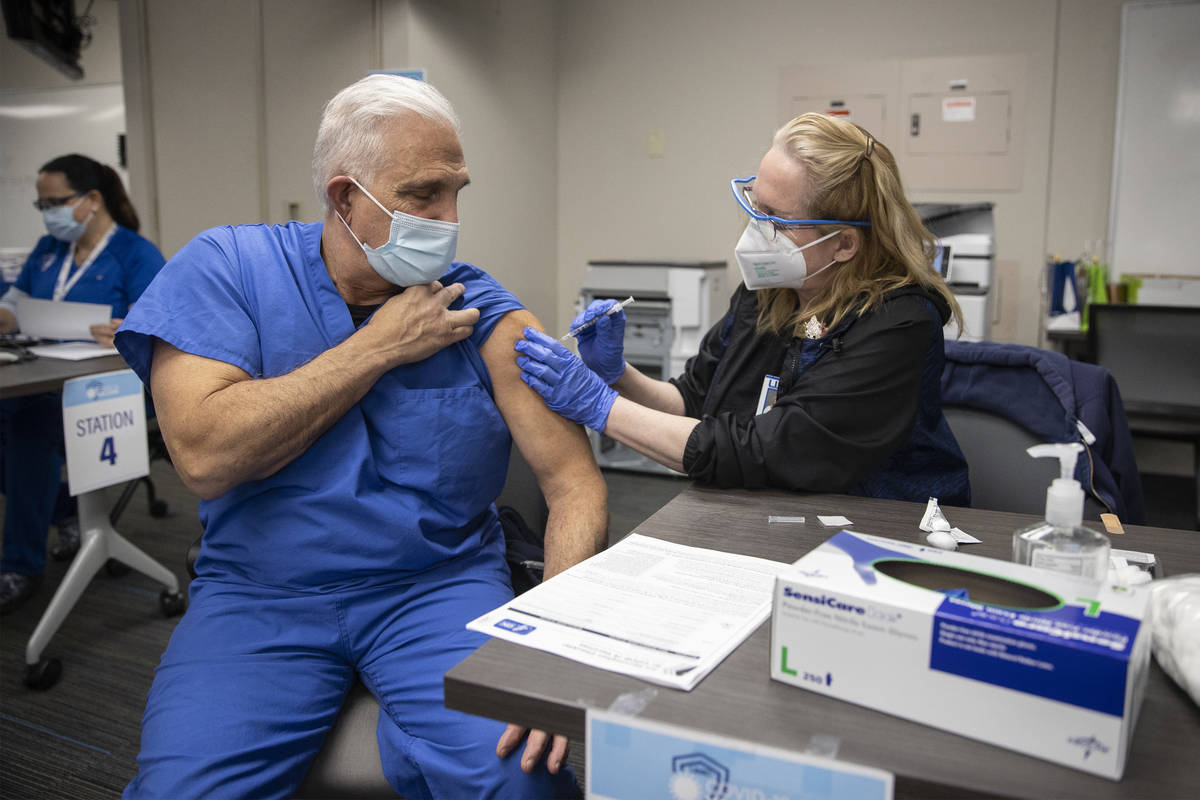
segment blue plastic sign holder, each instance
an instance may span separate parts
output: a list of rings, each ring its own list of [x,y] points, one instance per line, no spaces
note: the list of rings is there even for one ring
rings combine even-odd
[[[143,385],[131,369],[86,376],[66,381],[63,388],[63,423],[69,485],[73,496],[149,474],[149,465]]]
[[[889,772],[818,756],[705,733],[695,730],[602,711],[587,711],[586,756],[587,797],[608,800],[736,800],[892,800],[895,776]]]

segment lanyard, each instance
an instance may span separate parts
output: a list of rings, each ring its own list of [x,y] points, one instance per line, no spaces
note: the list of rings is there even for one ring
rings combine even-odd
[[[75,242],[71,243],[60,267],[52,297],[55,302],[63,299],[102,252],[115,232],[118,226],[114,223],[93,248],[87,259],[79,267],[68,280],[68,274],[74,257],[75,247]]]

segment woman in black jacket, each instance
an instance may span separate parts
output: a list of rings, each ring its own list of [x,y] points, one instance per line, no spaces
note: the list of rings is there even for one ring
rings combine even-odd
[[[727,487],[830,491],[923,502],[932,494],[948,505],[968,505],[967,466],[942,413],[939,382],[943,363],[943,324],[962,313],[931,262],[932,238],[905,197],[893,155],[861,126],[821,114],[804,114],[778,130],[756,176],[732,181],[734,196],[750,220],[734,251],[744,282],[733,294],[728,314],[708,332],[682,375],[669,381],[654,380],[625,363],[622,352],[624,313],[607,314],[615,301],[595,301],[571,326],[597,320],[577,337],[582,361],[553,339],[531,328],[516,345],[523,377],[558,413],[601,432],[704,484]]]

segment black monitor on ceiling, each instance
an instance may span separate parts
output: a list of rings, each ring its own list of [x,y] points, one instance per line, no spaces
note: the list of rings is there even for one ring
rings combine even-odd
[[[73,80],[83,79],[83,71],[79,63],[81,49],[85,41],[85,34],[76,15],[74,0],[0,0],[8,38],[38,56]]]

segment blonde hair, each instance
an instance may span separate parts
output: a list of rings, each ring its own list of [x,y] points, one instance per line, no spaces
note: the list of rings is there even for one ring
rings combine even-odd
[[[861,240],[856,254],[834,271],[826,288],[802,309],[793,289],[771,289],[760,292],[758,330],[799,335],[803,323],[813,315],[832,328],[856,307],[859,316],[879,304],[887,291],[915,284],[943,296],[961,330],[961,310],[939,273],[932,266],[935,241],[904,194],[896,162],[890,150],[859,125],[819,113],[806,113],[793,119],[776,132],[772,144],[804,166],[806,181],[804,196],[799,198],[808,218],[871,222],[870,226],[854,228]],[[821,236],[838,229],[836,225],[816,227]]]
[[[320,123],[314,150],[312,169],[315,192],[326,214],[331,209],[325,187],[333,176],[343,174],[351,175],[363,183],[372,183],[378,167],[386,161],[384,147],[384,129],[388,122],[407,113],[415,113],[427,119],[444,124],[460,134],[461,124],[449,101],[433,86],[422,81],[392,74],[372,74],[339,91],[325,106]]]

